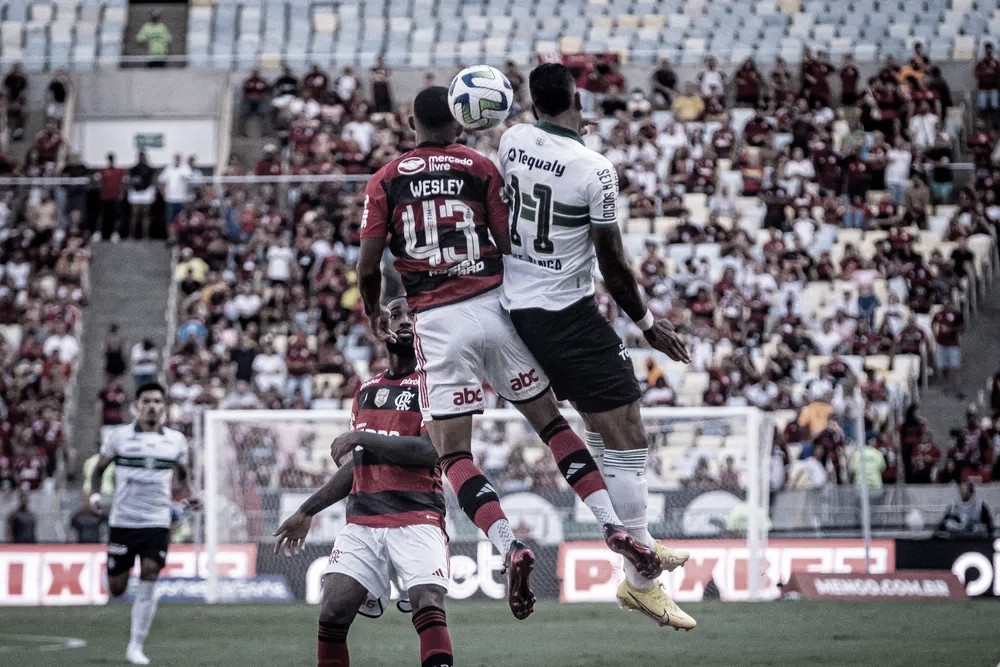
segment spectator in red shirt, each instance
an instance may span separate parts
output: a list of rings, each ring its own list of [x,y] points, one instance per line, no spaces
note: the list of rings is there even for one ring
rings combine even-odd
[[[993,44],[986,43],[983,57],[975,63],[973,73],[977,82],[978,94],[978,109],[992,127],[997,128],[997,113],[1000,108],[1000,61],[995,57]]]
[[[97,407],[98,415],[102,426],[111,426],[125,423],[125,407],[128,402],[128,398],[123,388],[119,377],[115,377],[110,380],[107,387],[99,393]]]
[[[286,355],[287,380],[285,390],[286,399],[294,396],[296,391],[300,392],[302,400],[308,405],[312,396],[312,375],[314,371],[315,361],[313,353],[309,350],[307,337],[304,332],[300,331],[295,334],[294,339],[289,343]]]
[[[59,125],[57,121],[50,120],[46,123],[45,127],[36,134],[34,141],[34,147],[37,152],[39,160],[44,164],[56,164],[58,157],[58,152],[64,141],[59,129]]]
[[[110,239],[112,234],[118,233],[118,217],[121,211],[121,203],[126,190],[121,186],[125,179],[125,170],[120,167],[115,166],[115,153],[108,153],[108,165],[99,171],[97,175],[101,183],[101,238],[106,241]]]
[[[321,70],[318,64],[313,64],[303,79],[303,87],[311,92],[313,98],[321,103],[326,99],[328,90],[329,78],[327,74]]]
[[[759,102],[762,77],[752,58],[747,58],[733,75],[736,92],[736,105],[740,107],[757,108]]]
[[[20,64],[14,63],[2,83],[3,96],[6,102],[7,124],[11,131],[11,140],[16,141],[23,139],[25,119],[24,110],[28,82],[21,70]]]
[[[244,123],[249,116],[262,117],[266,117],[271,90],[271,86],[260,74],[259,70],[255,68],[243,84],[243,117]],[[246,129],[244,124],[244,135]]]
[[[964,318],[961,312],[955,307],[950,298],[944,298],[943,303],[943,308],[935,314],[932,320],[932,328],[937,346],[935,352],[936,368],[941,371],[946,385],[944,392],[952,394],[957,398],[962,399],[966,396],[961,388],[960,373],[961,360],[960,347],[960,337],[965,327]]]
[[[254,167],[254,176],[269,176],[280,175],[283,171],[283,167],[277,153],[277,147],[273,144],[269,144],[264,147],[264,153],[261,159],[257,161]]]
[[[934,482],[935,467],[941,459],[941,453],[939,449],[931,439],[930,434],[925,434],[919,443],[913,447],[910,459],[910,471],[907,475],[906,482],[914,484],[928,484]]]
[[[845,55],[839,74],[841,82],[841,104],[845,106],[851,106],[855,105],[858,99],[858,91],[857,87],[860,76],[860,72],[854,64],[852,55]]]
[[[979,169],[990,170],[992,161],[991,154],[996,143],[996,136],[993,132],[988,130],[986,122],[982,117],[975,120],[975,131],[968,136],[967,141],[967,145],[972,155],[975,166]]]

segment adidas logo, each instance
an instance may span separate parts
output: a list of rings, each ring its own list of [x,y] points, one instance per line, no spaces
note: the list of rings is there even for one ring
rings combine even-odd
[[[443,569],[437,568],[432,574],[432,576],[438,577],[444,579],[448,577],[445,574],[442,570]]]
[[[567,477],[572,478],[585,467],[585,463],[573,463],[568,467],[566,475]]]
[[[478,497],[488,494],[496,494],[495,490],[490,483],[486,483],[477,494],[477,498]]]

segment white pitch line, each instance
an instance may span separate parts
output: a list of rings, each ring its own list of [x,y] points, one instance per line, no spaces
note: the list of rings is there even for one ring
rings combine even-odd
[[[0,636],[0,652],[8,652],[16,650],[24,650],[29,647],[5,646],[4,641],[12,641],[38,644],[37,651],[54,651],[76,649],[86,647],[87,641],[79,638],[24,634],[5,634]]]

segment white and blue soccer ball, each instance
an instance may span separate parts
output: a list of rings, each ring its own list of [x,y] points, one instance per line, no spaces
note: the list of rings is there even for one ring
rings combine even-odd
[[[475,65],[467,68],[458,73],[451,83],[448,90],[448,100],[451,113],[458,123],[468,130],[484,130],[494,127],[507,118],[513,104],[513,90],[509,81],[502,72],[495,68],[485,65]]]

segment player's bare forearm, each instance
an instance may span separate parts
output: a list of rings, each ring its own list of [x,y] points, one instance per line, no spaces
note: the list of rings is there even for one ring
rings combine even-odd
[[[385,239],[369,238],[363,238],[361,243],[357,269],[360,293],[366,313],[370,316],[374,313],[379,312],[382,286],[381,257],[385,246]]]
[[[348,496],[352,487],[354,467],[353,461],[347,460],[335,473],[326,484],[309,497],[300,507],[299,511],[307,516],[312,517]]]
[[[428,435],[420,436],[391,436],[359,431],[356,433],[358,445],[371,452],[390,463],[403,466],[412,466],[433,467],[439,458]]]
[[[626,259],[620,231],[616,225],[591,225],[591,236],[595,247],[598,263],[606,288],[622,311],[634,321],[638,321],[644,316],[646,309],[639,292],[635,276]]]
[[[91,474],[90,485],[91,494],[100,493],[102,486],[102,478],[104,473],[112,461],[101,454]]]

